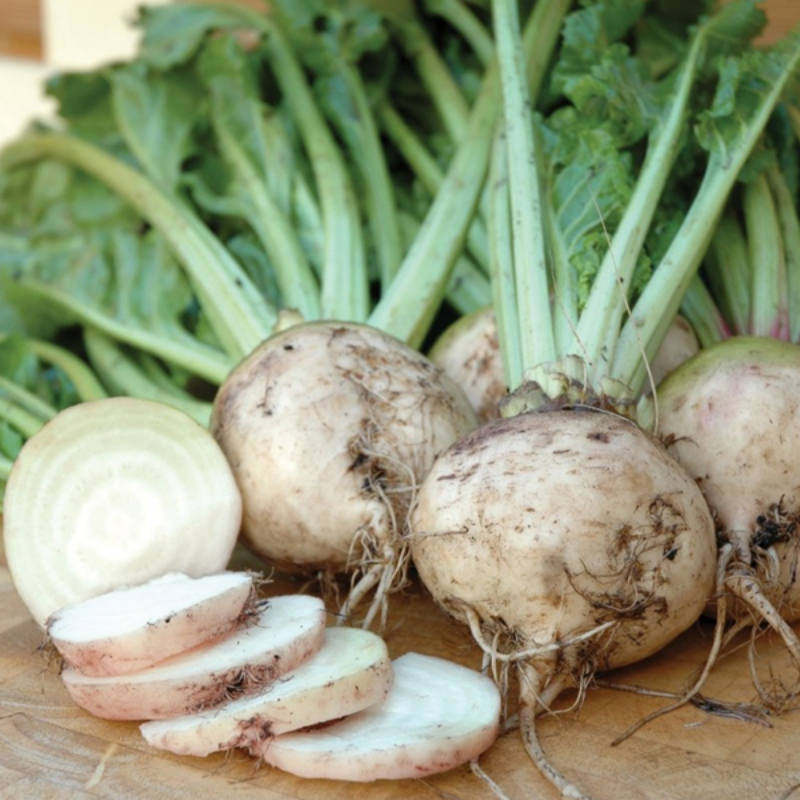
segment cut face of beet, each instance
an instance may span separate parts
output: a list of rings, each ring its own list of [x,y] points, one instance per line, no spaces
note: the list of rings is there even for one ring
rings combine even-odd
[[[68,667],[61,673],[64,683],[74,702],[95,716],[119,720],[161,719],[190,713],[216,705],[226,699],[251,693],[296,667],[319,650],[325,641],[325,607],[320,599],[307,595],[287,595],[270,599],[252,624],[223,635],[190,650],[167,659],[148,669],[124,676],[92,677]]]
[[[278,736],[265,742],[259,754],[265,762],[301,777],[354,781],[416,778],[447,770],[476,758],[494,742],[498,734],[501,700],[499,691],[490,679],[478,672],[446,660],[409,652],[393,662],[395,682],[385,701],[351,716],[320,728],[311,728]]]
[[[224,572],[195,579],[181,573],[172,573],[136,586],[118,589],[63,608],[47,618],[46,629],[51,640],[68,665],[88,676],[104,676],[128,674],[150,667],[158,662],[231,630],[246,617],[255,604],[255,592],[252,577],[246,572]]]
[[[3,505],[3,535],[6,558],[16,590],[37,623],[43,628],[48,617],[63,607],[118,588],[142,583],[170,572],[180,572],[196,577],[225,570],[239,535],[242,513],[241,495],[227,459],[207,429],[186,414],[163,403],[128,397],[114,397],[80,403],[61,411],[26,442],[14,462],[6,488]]]
[[[206,711],[171,719],[146,722],[140,727],[144,738],[152,746],[183,755],[204,756],[212,752],[239,747],[258,752],[269,737],[352,714],[385,700],[393,682],[393,670],[385,643],[379,636],[361,629],[349,628],[329,628],[325,643],[317,653],[298,667],[255,694],[229,701]]]

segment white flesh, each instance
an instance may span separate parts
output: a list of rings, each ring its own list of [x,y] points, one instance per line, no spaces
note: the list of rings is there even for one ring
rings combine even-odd
[[[186,414],[162,403],[125,397],[116,397],[77,404],[61,412],[25,443],[13,465],[5,492],[3,530],[7,562],[17,591],[38,624],[44,628],[47,617],[62,607],[125,585],[135,585],[175,570],[196,577],[225,570],[238,537],[242,511],[241,496],[226,458],[208,431]]]
[[[322,647],[325,637],[325,607],[320,599],[307,595],[286,595],[271,599],[254,622],[166,660],[151,668],[127,676],[90,677],[68,667],[62,673],[62,679],[73,700],[81,707],[98,717],[121,720],[160,719],[182,715],[213,706],[228,698],[254,692],[304,662]]]
[[[257,751],[270,737],[355,713],[384,700],[393,683],[393,670],[385,643],[379,636],[361,629],[336,627],[327,631],[325,644],[313,657],[257,694],[229,701],[214,709],[173,719],[149,721],[139,727],[149,745],[181,755],[205,756],[212,752],[240,747]]]
[[[127,674],[143,669],[232,629],[241,619],[247,603],[254,594],[252,576],[243,572],[225,572],[194,579],[182,573],[171,573],[136,586],[118,589],[63,608],[48,617],[46,628],[52,642],[68,664],[86,675],[94,676]]]
[[[301,777],[354,781],[417,778],[448,770],[476,758],[494,742],[498,734],[501,701],[499,691],[490,679],[478,672],[446,660],[410,652],[394,661],[395,682],[385,702],[326,726],[286,734],[267,741],[259,753],[265,762]]]

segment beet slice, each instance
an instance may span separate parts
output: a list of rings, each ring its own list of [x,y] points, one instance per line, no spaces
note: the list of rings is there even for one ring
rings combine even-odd
[[[337,627],[327,631],[325,644],[314,656],[258,693],[226,702],[210,710],[166,720],[149,721],[139,727],[149,745],[183,755],[204,756],[220,750],[243,748],[259,752],[264,742],[272,736],[349,715],[385,700],[393,682],[393,669],[386,645],[378,635],[362,629]]]
[[[443,659],[409,652],[393,662],[395,681],[386,700],[363,711],[325,726],[288,733],[266,741],[258,753],[265,762],[301,777],[354,781],[416,778],[445,771],[476,758],[494,742],[499,732],[501,701],[500,693],[491,679],[476,671]]]
[[[121,588],[68,606],[52,614],[47,620],[46,629],[51,641],[68,665],[89,676],[105,676],[129,674],[152,666],[156,663],[233,629],[253,611],[256,597],[252,576],[244,572],[224,572],[195,579],[182,573],[171,573],[136,586]]]
[[[77,704],[95,716],[118,720],[164,719],[211,707],[229,698],[251,693],[296,667],[319,650],[325,641],[326,610],[321,599],[308,595],[286,595],[269,599],[252,624],[225,634],[190,650],[171,657],[148,669],[122,676],[95,677],[85,675],[71,667],[64,668],[61,676],[70,695]]]

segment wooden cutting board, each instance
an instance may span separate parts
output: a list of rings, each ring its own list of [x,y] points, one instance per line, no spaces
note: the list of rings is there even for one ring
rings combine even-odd
[[[0,800],[81,800],[91,798],[130,800],[379,800],[492,800],[491,791],[466,766],[424,781],[396,781],[355,784],[301,779],[258,764],[241,753],[195,758],[170,756],[147,747],[135,723],[116,723],[95,719],[73,705],[59,681],[56,664],[49,664],[40,650],[42,635],[15,592],[3,554],[0,549]],[[561,698],[561,712],[541,719],[539,730],[544,747],[555,764],[597,800],[786,800],[800,793],[800,715],[792,711],[760,723],[723,716],[689,706],[651,722],[618,747],[611,744],[615,737],[667,700],[596,687],[576,707],[574,694]],[[440,612],[418,586],[395,600],[386,639],[394,657],[410,650],[449,658],[477,668],[481,659],[467,632]],[[604,678],[667,692],[679,692],[707,653],[710,629],[704,625],[688,631],[663,652],[641,664]],[[479,763],[512,800],[555,800],[557,793],[539,775],[525,754],[516,729],[503,734]],[[748,704],[754,697],[745,646],[719,663],[705,689],[706,696],[722,701]],[[769,670],[790,684],[800,677],[778,645],[762,637],[758,649],[758,663],[763,675]],[[268,587],[268,594],[298,590],[290,579],[280,578]],[[239,567],[254,565],[242,552],[232,565]]]

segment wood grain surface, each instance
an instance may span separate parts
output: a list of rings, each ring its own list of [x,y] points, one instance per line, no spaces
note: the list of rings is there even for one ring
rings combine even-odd
[[[209,800],[228,797],[251,800],[492,800],[491,791],[466,766],[423,781],[381,781],[363,785],[300,779],[254,762],[240,752],[197,758],[172,756],[150,748],[140,736],[137,724],[97,720],[73,705],[61,684],[56,663],[48,662],[41,650],[42,634],[15,593],[3,555],[0,551],[0,799],[79,800],[92,797],[124,800]],[[800,714],[791,711],[759,722],[747,721],[690,706],[658,718],[617,747],[611,742],[646,714],[667,704],[666,699],[598,687],[592,688],[578,708],[573,694],[561,697],[559,713],[542,718],[539,728],[543,745],[555,764],[598,800],[788,800],[800,786]],[[447,657],[469,666],[479,667],[480,656],[465,630],[441,613],[419,587],[395,599],[387,639],[393,657],[412,650]],[[704,624],[687,632],[661,653],[642,664],[604,676],[604,680],[666,692],[680,692],[707,654],[709,630]],[[479,763],[512,800],[555,800],[557,794],[539,775],[524,753],[517,729],[505,732]],[[706,697],[730,703],[751,703],[755,694],[749,674],[747,648],[742,646],[717,665],[704,691]],[[788,684],[799,678],[779,645],[762,638],[757,648],[761,677],[778,676]],[[281,577],[267,587],[268,593],[281,593],[299,588]],[[249,567],[255,563],[240,552],[232,566]]]

